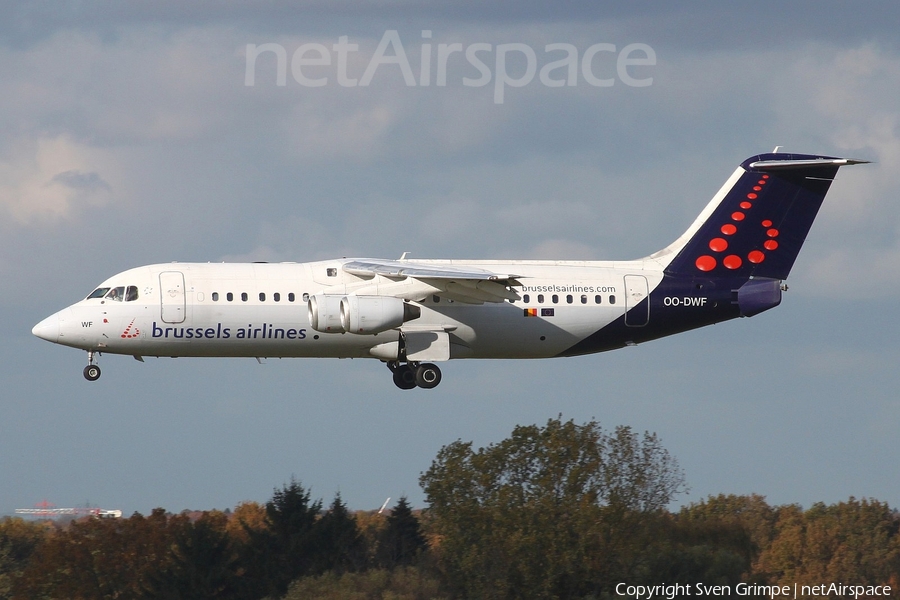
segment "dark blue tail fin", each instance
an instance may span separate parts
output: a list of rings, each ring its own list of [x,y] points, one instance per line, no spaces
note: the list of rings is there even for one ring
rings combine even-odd
[[[869,162],[859,160],[801,154],[771,153],[752,157],[745,160],[684,235],[667,248],[652,256],[663,261],[673,256],[665,269],[666,274],[678,274],[785,279],[790,271],[828,190],[840,166]]]

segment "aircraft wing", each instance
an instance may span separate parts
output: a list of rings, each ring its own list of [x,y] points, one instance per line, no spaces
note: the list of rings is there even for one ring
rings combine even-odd
[[[403,261],[372,259],[358,259],[343,264],[343,270],[350,274],[365,278],[380,276],[395,280],[414,279],[442,291],[442,295],[450,299],[465,303],[502,302],[506,300],[519,300],[519,295],[509,287],[519,283],[515,280],[520,276],[512,274],[501,274],[486,270],[472,267],[460,267]]]

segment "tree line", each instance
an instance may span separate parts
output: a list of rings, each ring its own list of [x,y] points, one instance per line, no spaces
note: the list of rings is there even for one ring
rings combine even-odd
[[[867,499],[801,508],[797,505],[771,506],[759,495],[718,495],[671,512],[667,507],[685,488],[683,472],[655,435],[620,427],[608,432],[595,421],[579,424],[557,418],[539,425],[516,427],[509,438],[481,449],[460,440],[443,447],[420,480],[429,506],[417,513],[403,497],[390,513],[350,512],[338,493],[327,507],[294,479],[275,490],[267,503],[244,502],[232,511],[170,514],[160,509],[122,519],[85,518],[66,523],[28,522],[14,517],[0,520],[0,599],[101,598],[282,599],[333,598],[414,600],[464,598],[617,598],[615,584],[703,583],[709,585],[851,583],[861,585],[890,585],[897,599],[900,584],[900,515],[883,502]]]

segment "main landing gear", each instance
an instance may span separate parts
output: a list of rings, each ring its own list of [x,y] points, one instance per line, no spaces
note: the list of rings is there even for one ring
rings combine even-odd
[[[94,351],[88,351],[88,356],[89,364],[84,368],[83,373],[84,377],[89,381],[95,381],[100,378],[101,372],[100,367],[94,364]]]
[[[401,389],[408,390],[417,387],[425,389],[430,389],[436,387],[441,381],[441,371],[434,363],[425,363],[411,362],[404,364],[395,361],[387,362],[388,368],[392,371],[394,384]]]

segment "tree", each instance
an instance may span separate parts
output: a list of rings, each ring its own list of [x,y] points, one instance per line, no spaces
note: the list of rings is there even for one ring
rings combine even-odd
[[[352,572],[364,569],[367,565],[367,548],[354,516],[350,514],[338,493],[335,497],[329,509],[314,525],[315,535],[318,540],[316,556],[317,560],[312,571],[316,574],[320,574],[326,571],[332,571],[338,576],[346,572]]]
[[[409,566],[414,562],[419,553],[426,549],[427,545],[421,530],[419,522],[413,513],[406,497],[402,496],[388,517],[385,529],[381,533],[378,551],[379,564],[386,568],[391,569],[397,566]]]
[[[399,567],[392,570],[380,569],[371,569],[358,573],[345,573],[341,575],[331,572],[318,576],[304,577],[293,582],[283,600],[345,600],[349,599],[422,600],[442,600],[451,598],[441,592],[438,578],[415,567]]]
[[[154,509],[150,516],[145,517],[137,513],[126,519],[109,519],[89,518],[73,522],[65,529],[50,536],[38,546],[22,576],[15,584],[14,596],[25,598],[136,598],[145,590],[152,575],[166,568],[174,531],[186,517],[168,517],[163,509]]]
[[[851,497],[848,501],[827,506],[819,502],[804,512],[797,506],[779,507],[774,538],[771,544],[760,554],[758,569],[769,576],[772,583],[783,583],[815,584],[821,581],[852,581],[861,585],[881,585],[890,583],[900,575],[900,517],[885,503],[874,500],[857,500]]]
[[[266,511],[265,506],[253,501],[247,501],[239,504],[232,513],[225,527],[233,541],[241,545],[250,543],[250,535],[247,531],[252,531],[257,532],[266,529]]]
[[[13,586],[15,582],[22,574],[36,548],[48,534],[45,526],[26,522],[19,518],[4,517],[0,522],[0,599],[6,599],[11,597]]]
[[[219,512],[204,512],[198,520],[192,523],[181,519],[173,532],[173,542],[169,551],[169,559],[163,568],[150,575],[148,584],[142,595],[146,598],[164,598],[172,600],[188,600],[197,598],[226,600],[244,597],[241,593],[237,558],[229,535],[226,529],[227,516]]]
[[[313,529],[322,507],[321,501],[310,502],[310,495],[299,482],[292,478],[290,484],[285,484],[281,490],[275,488],[272,499],[265,506],[265,529],[255,529],[245,525],[249,541],[245,548],[244,558],[247,566],[247,579],[254,593],[279,597],[284,595],[290,582],[310,572],[316,561],[316,537]]]
[[[752,573],[755,558],[770,539],[774,512],[760,496],[719,495],[683,508],[678,513],[662,515],[658,523],[655,547],[649,557],[647,572],[655,574],[660,581],[686,584],[701,581],[708,585],[735,585],[740,582],[765,583],[765,578]]]
[[[581,425],[559,418],[549,420],[545,426],[517,426],[507,440],[474,451],[471,444],[458,441],[443,447],[427,472],[420,479],[430,505],[427,511],[440,540],[440,552],[451,584],[464,596],[510,598],[526,596],[536,598],[575,597],[601,593],[607,585],[638,574],[638,558],[653,538],[648,528],[676,494],[684,489],[684,477],[676,462],[661,445],[655,434],[636,435],[629,427],[618,427],[610,435],[595,420]]]

